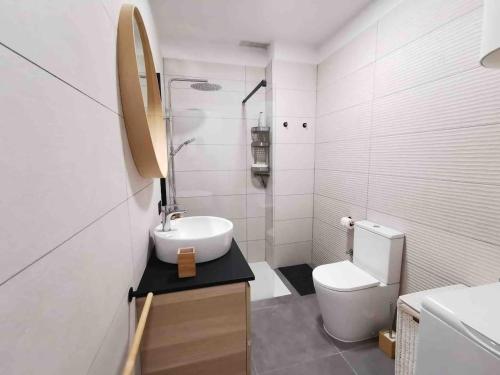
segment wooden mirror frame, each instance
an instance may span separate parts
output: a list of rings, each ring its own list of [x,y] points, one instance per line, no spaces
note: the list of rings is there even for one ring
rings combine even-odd
[[[140,12],[134,5],[124,4],[120,11],[118,27],[118,69],[120,92],[123,113],[127,136],[134,162],[140,174],[144,177],[150,178],[154,177],[158,178],[165,177],[168,169],[166,128],[163,119],[162,105],[153,58],[146,30]],[[134,19],[137,25],[142,43],[146,71],[147,91],[147,106],[145,105],[141,89],[134,38]]]

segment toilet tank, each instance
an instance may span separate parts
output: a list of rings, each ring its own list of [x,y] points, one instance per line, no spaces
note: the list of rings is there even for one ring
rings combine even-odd
[[[356,221],[354,230],[353,263],[373,276],[383,283],[388,284],[399,283],[400,279],[402,257],[404,238],[404,234],[393,229],[379,225],[369,221]]]

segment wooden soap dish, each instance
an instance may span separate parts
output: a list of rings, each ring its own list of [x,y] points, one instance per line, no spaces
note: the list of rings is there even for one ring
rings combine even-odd
[[[177,252],[178,270],[178,277],[181,278],[192,277],[196,276],[196,269],[195,256],[196,252],[194,247],[190,247],[186,248],[179,248]]]

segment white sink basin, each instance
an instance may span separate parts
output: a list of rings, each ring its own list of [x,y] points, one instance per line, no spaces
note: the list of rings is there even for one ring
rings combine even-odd
[[[196,252],[196,263],[201,263],[216,259],[226,254],[230,249],[233,236],[233,223],[226,219],[218,217],[206,216],[194,216],[172,220],[171,225],[171,230],[163,232],[161,224],[154,229],[154,237],[157,257],[164,262],[173,263],[177,263],[177,249],[184,247],[194,247]]]

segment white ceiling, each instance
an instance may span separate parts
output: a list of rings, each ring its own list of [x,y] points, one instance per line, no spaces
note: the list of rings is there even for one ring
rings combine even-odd
[[[368,4],[372,0],[151,0],[154,15],[160,38],[160,44],[172,41],[189,41],[232,44],[236,45],[242,40],[267,43],[278,42],[298,43],[318,47],[331,37],[341,26]]]

